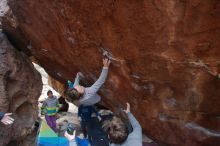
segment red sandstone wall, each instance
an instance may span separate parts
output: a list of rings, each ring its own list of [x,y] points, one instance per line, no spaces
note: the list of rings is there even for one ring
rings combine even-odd
[[[216,0],[96,0],[37,0],[33,1],[27,0],[10,0],[10,5],[13,12],[4,19],[3,26],[4,30],[16,46],[28,54],[32,54],[37,60],[47,71],[52,77],[64,83],[75,75],[77,71],[83,72],[86,76],[87,80],[91,83],[98,77],[101,67],[101,56],[100,47],[108,48],[117,61],[112,64],[108,80],[105,85],[101,93],[103,97],[103,102],[111,108],[116,110],[127,101],[131,102],[133,112],[140,122],[145,133],[151,136],[160,143],[179,146],[214,146],[220,144],[220,122],[219,118],[220,108],[220,80],[218,76],[220,69],[220,28],[220,2]]]

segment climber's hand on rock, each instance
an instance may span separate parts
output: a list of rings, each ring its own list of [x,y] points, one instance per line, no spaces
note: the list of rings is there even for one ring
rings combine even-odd
[[[65,132],[64,136],[70,141],[74,140],[75,139],[76,131],[77,130],[74,130],[73,135],[68,134],[67,131]]]
[[[105,58],[104,57],[103,62],[104,67],[107,67],[108,68],[111,62],[112,61],[107,58]]]
[[[80,122],[82,120],[80,116],[79,118],[78,118]]]
[[[78,72],[77,75],[77,77],[81,78],[80,79],[84,78],[84,76],[82,72]]]
[[[6,125],[9,125],[13,123],[14,121],[14,119],[9,116],[13,114],[11,113],[6,113],[2,119],[1,122]]]
[[[126,105],[127,103],[127,107],[125,111],[127,113],[131,112],[130,111],[130,103],[127,102]]]

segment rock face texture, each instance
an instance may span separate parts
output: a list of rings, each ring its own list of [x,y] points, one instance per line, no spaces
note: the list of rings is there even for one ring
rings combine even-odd
[[[35,121],[37,118],[37,112],[38,98],[41,92],[42,86],[41,76],[39,74],[35,69],[32,64],[29,60],[27,56],[15,49],[8,41],[6,37],[0,32],[0,111],[7,112],[12,112],[15,119],[14,125],[6,126],[0,123],[0,146],[4,146],[8,144],[14,146],[20,144],[18,143],[23,143],[22,146],[26,146],[24,140],[32,131],[34,127]]]
[[[100,93],[102,96],[102,103],[116,111],[128,101],[132,106],[132,111],[142,125],[144,133],[150,136],[159,143],[163,145],[184,146],[216,146],[220,144],[220,81],[219,77],[220,67],[220,0],[214,0],[105,0],[71,0],[67,1],[59,0],[39,0],[35,1],[25,0],[10,0],[9,3],[11,10],[5,18],[3,22],[3,29],[15,46],[29,55],[33,55],[40,65],[44,67],[51,77],[59,81],[63,85],[67,79],[72,79],[76,75],[77,71],[81,71],[86,76],[86,80],[90,83],[96,80],[100,72],[102,64],[101,63],[103,48],[110,52],[114,61],[111,67],[108,79],[104,87]],[[56,83],[56,87],[63,86]]]

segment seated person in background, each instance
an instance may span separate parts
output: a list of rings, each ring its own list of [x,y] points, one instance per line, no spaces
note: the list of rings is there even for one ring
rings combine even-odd
[[[66,101],[64,97],[63,99],[62,95],[58,100],[59,104],[61,105],[58,112],[67,112],[69,108],[69,105]]]
[[[0,112],[0,120],[4,125],[8,125],[13,124],[14,120],[14,119],[9,116],[13,114],[12,113],[8,113]]]
[[[127,103],[127,109],[125,110],[126,114],[127,112],[128,118],[133,128],[133,131],[129,134],[128,129],[124,123],[125,122],[122,122],[121,118],[115,116],[110,120],[106,121],[103,123],[103,127],[107,134],[108,134],[109,138],[112,143],[111,146],[142,146],[142,129],[139,123],[135,118],[130,111],[130,105],[131,104]]]
[[[69,88],[67,92],[68,97],[70,101],[75,100],[79,100],[79,105],[83,104],[84,105],[93,105],[97,103],[101,100],[101,98],[97,93],[106,80],[108,72],[108,69],[111,62],[109,59],[103,59],[103,65],[104,65],[100,76],[96,82],[90,87],[88,87],[86,88],[80,85],[79,84],[79,80],[80,76],[78,72],[77,75],[77,76],[73,85],[73,87],[69,82]]]
[[[81,128],[83,132],[83,134],[85,138],[87,137],[87,133],[86,126],[89,121],[90,123],[91,117],[92,119],[92,114],[95,113],[96,113],[97,116],[100,122],[101,118],[100,115],[99,115],[97,110],[96,110],[94,106],[88,106],[80,105],[80,107],[78,109],[78,116],[81,124]]]

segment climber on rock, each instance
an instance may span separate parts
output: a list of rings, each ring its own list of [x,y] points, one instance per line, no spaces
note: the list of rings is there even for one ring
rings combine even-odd
[[[111,62],[110,60],[105,58],[104,60],[103,58],[103,65],[104,65],[100,76],[96,82],[90,87],[84,87],[80,85],[79,86],[79,81],[80,75],[78,72],[73,85],[72,88],[70,86],[67,92],[68,97],[72,100],[79,100],[79,105],[83,105],[87,106],[96,104],[97,103],[101,100],[101,98],[97,93],[106,80],[108,72],[108,69]],[[70,83],[69,85],[71,85]]]
[[[47,122],[48,126],[49,126],[56,132],[57,132],[56,123],[56,119],[57,119],[56,115],[59,109],[59,103],[57,97],[53,95],[53,93],[50,89],[47,93],[48,97],[43,103],[42,108],[44,110],[45,114],[45,118]]]
[[[111,120],[107,120],[103,122],[103,128],[106,132],[107,133],[109,138],[112,143],[110,146],[142,146],[142,129],[139,123],[135,118],[130,111],[130,105],[131,104],[127,103],[127,108],[125,111],[132,126],[133,130],[129,135],[129,131],[128,128],[126,125],[121,119],[121,118],[114,116]]]
[[[14,120],[12,117],[9,117],[13,114],[12,113],[8,113],[0,112],[0,120],[3,124],[8,125],[13,124]]]

